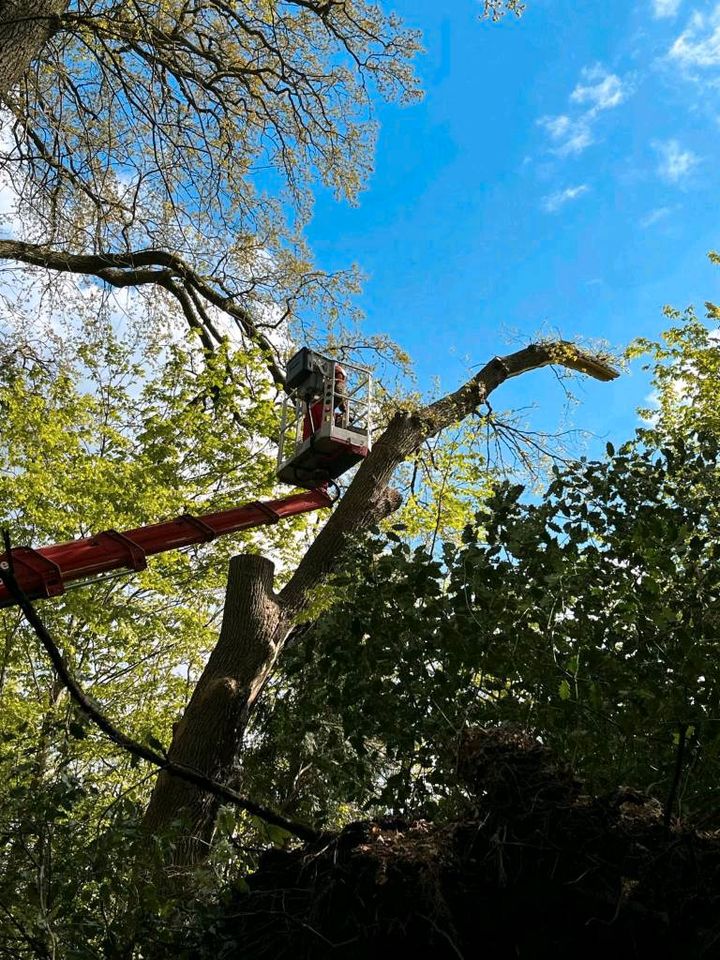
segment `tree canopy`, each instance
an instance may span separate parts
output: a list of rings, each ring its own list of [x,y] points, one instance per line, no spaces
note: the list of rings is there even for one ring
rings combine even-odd
[[[229,329],[262,347],[274,379],[280,379],[274,331],[300,316],[306,322],[321,315],[322,337],[338,310],[351,317],[347,296],[358,284],[352,265],[332,276],[314,267],[301,235],[318,182],[344,200],[355,202],[371,171],[376,129],[374,106],[377,97],[409,104],[421,95],[411,62],[421,47],[418,32],[406,29],[398,17],[365,0],[281,0],[233,3],[62,2],[38,13],[32,3],[4,3],[0,8],[0,62],[6,64],[0,172],[15,194],[23,227],[20,236],[0,241],[0,259],[90,277],[112,287],[139,286],[176,306],[210,351]],[[519,15],[523,6],[513,0],[487,0],[484,15],[498,20],[507,9]],[[18,73],[22,50],[31,53],[32,66]]]
[[[217,4],[63,3],[48,37],[41,17],[35,63],[4,95],[1,173],[17,199],[16,237],[0,240],[0,259],[90,278],[112,287],[140,286],[162,304],[174,304],[210,351],[230,332],[262,348],[273,377],[280,379],[275,331],[303,309],[306,321],[318,310],[327,322],[340,307],[347,309],[346,292],[355,288],[352,265],[333,278],[314,268],[300,232],[309,212],[312,186],[317,180],[346,200],[355,200],[371,168],[375,129],[371,108],[376,95],[409,103],[419,95],[411,64],[419,38],[379,7],[366,3],[319,4],[302,2]],[[0,57],[17,45],[15,4],[0,11],[0,26],[8,18],[9,38],[0,29]],[[24,21],[37,23],[29,7]]]
[[[166,946],[158,919],[177,943],[213,897],[255,865],[260,851],[290,843],[292,835],[176,774],[183,766],[237,796],[254,797],[311,836],[365,815],[449,816],[477,801],[460,774],[462,745],[479,725],[540,739],[596,792],[627,782],[659,799],[666,828],[678,817],[715,827],[720,675],[714,665],[720,588],[717,498],[720,439],[716,400],[720,378],[716,332],[694,316],[667,311],[673,324],[661,343],[639,342],[629,353],[649,356],[658,402],[634,437],[601,458],[557,461],[543,493],[532,495],[477,455],[478,441],[493,424],[487,398],[513,378],[553,364],[607,382],[618,376],[608,357],[564,340],[540,341],[488,362],[455,390],[430,400],[382,395],[376,442],[328,520],[304,520],[164,555],[136,577],[87,584],[40,609],[65,671],[93,698],[93,712],[171,764],[159,776],[100,735],[15,608],[0,612],[0,770],[6,786],[0,809],[0,958],[121,957]],[[50,542],[156,521],[192,509],[218,509],[272,495],[283,353],[300,330],[297,307],[327,311],[316,337],[341,359],[349,345],[335,327],[355,276],[329,277],[313,267],[301,236],[318,183],[353,203],[372,169],[374,96],[408,102],[420,95],[411,66],[420,40],[393,15],[364,0],[244,0],[238,4],[91,0],[32,15],[28,67],[1,92],[7,111],[2,169],[18,200],[17,235],[0,240],[0,259],[92,280],[74,291],[81,319],[59,331],[13,319],[0,340],[0,518],[13,543]],[[121,325],[103,287],[151,290],[126,301],[134,320]],[[31,274],[31,287],[4,291],[11,308],[45,309]],[[17,27],[19,4],[0,3],[0,53]],[[191,329],[188,338],[158,315],[172,301]],[[517,0],[487,0],[486,17],[523,12]],[[401,514],[398,476],[412,495]]]

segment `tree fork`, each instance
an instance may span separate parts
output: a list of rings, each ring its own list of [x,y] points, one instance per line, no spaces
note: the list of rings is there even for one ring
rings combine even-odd
[[[273,593],[273,564],[259,557],[236,557],[231,562],[221,634],[176,732],[169,757],[200,767],[222,781],[237,769],[246,725],[252,709],[284,647],[295,619],[307,605],[312,588],[335,568],[349,541],[392,513],[400,504],[400,496],[389,487],[395,470],[428,439],[474,412],[504,380],[553,363],[606,382],[620,376],[602,356],[593,355],[565,341],[531,345],[506,357],[496,357],[457,390],[420,409],[396,413],[357,472],[341,500],[280,594]],[[165,772],[159,776],[145,820],[148,830],[165,830],[174,819],[182,818],[192,827],[190,838],[176,848],[175,864],[196,862],[211,841],[219,803],[190,784],[182,783]]]

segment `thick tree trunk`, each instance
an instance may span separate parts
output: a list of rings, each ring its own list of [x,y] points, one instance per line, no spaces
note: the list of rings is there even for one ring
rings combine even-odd
[[[0,0],[0,100],[4,97],[22,78],[49,38],[59,25],[59,17],[65,12],[69,0]]]
[[[428,438],[469,415],[505,380],[551,363],[559,364],[605,381],[618,376],[602,359],[588,355],[570,343],[536,344],[503,358],[495,358],[458,390],[419,410],[396,414],[358,471],[337,508],[306,553],[286,587],[277,595],[273,592],[273,564],[259,557],[237,557],[232,560],[220,639],[177,728],[169,757],[224,783],[231,778],[240,755],[245,726],[253,706],[280,655],[295,618],[307,603],[312,589],[333,569],[349,541],[393,512],[399,506],[400,498],[389,486],[396,468]],[[201,789],[164,772],[160,774],[145,819],[146,828],[152,831],[166,830],[173,820],[184,819],[186,826],[181,843],[175,847],[175,865],[191,864],[202,857],[211,839],[218,807],[217,801]]]
[[[176,727],[169,755],[170,759],[195,769],[217,781],[227,783],[232,777],[234,763],[239,752],[248,714],[274,664],[287,628],[272,588],[274,568],[270,561],[261,556],[237,556],[231,561],[222,628],[219,639],[182,718]],[[176,846],[174,859],[177,864],[190,864],[202,858],[211,839],[219,803],[215,797],[163,771],[158,777],[145,818],[146,828],[153,832],[164,830],[171,821],[178,819],[183,821],[182,839]]]

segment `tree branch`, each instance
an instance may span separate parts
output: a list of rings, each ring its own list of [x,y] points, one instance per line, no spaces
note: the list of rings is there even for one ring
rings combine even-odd
[[[203,344],[206,349],[213,350],[212,339],[218,340],[218,333],[214,326],[205,322],[204,311],[192,308],[198,296],[229,315],[247,337],[264,355],[268,371],[276,384],[284,385],[284,373],[277,359],[273,345],[256,323],[248,310],[235,303],[233,297],[217,291],[210,280],[199,275],[179,256],[164,250],[149,248],[121,253],[75,254],[47,246],[6,239],[0,241],[0,260],[10,260],[55,271],[94,277],[116,288],[154,284],[170,293],[178,302],[191,328],[200,330]]]
[[[365,531],[399,507],[399,494],[387,488],[397,467],[414,453],[422,443],[471,414],[506,380],[554,363],[607,383],[620,375],[602,356],[592,354],[564,340],[532,345],[503,357],[495,357],[459,389],[416,411],[401,411],[396,413],[364,462],[332,515],[304,556],[292,577],[278,597],[286,612],[294,615],[303,608],[309,589],[331,570],[348,540]]]
[[[127,752],[160,768],[257,817],[270,824],[280,827],[305,842],[314,842],[321,839],[321,834],[304,825],[290,820],[255,802],[243,797],[234,791],[191,768],[176,762],[127,736],[112,724],[85,693],[68,669],[58,648],[27,596],[19,586],[7,564],[0,564],[0,578],[24,614],[27,620],[45,649],[62,683],[84,714],[117,745]]]

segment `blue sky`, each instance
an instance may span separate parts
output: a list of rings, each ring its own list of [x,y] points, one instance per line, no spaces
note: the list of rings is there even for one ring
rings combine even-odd
[[[439,5],[435,0],[396,0],[394,7],[407,23],[423,30],[426,53],[417,64],[427,93],[423,103],[406,109],[379,107],[381,128],[375,173],[357,208],[337,205],[329,196],[320,196],[308,235],[320,265],[331,270],[357,261],[367,278],[361,300],[368,332],[389,332],[413,357],[423,387],[436,376],[447,389],[457,384],[469,368],[542,334],[606,339],[619,348],[636,336],[657,336],[666,323],[661,311],[666,302],[681,307],[720,298],[720,270],[707,262],[706,251],[720,245],[717,209],[720,180],[720,3],[695,0],[606,0],[602,3],[530,0],[524,18],[494,25],[478,20],[479,3],[468,0]],[[575,391],[584,403],[573,414],[574,424],[598,435],[590,452],[630,436],[636,424],[635,408],[648,397],[648,381],[637,367],[616,385],[577,384]],[[547,370],[508,384],[496,405],[520,407],[538,401],[532,423],[547,429],[558,424],[564,402],[562,389]]]

